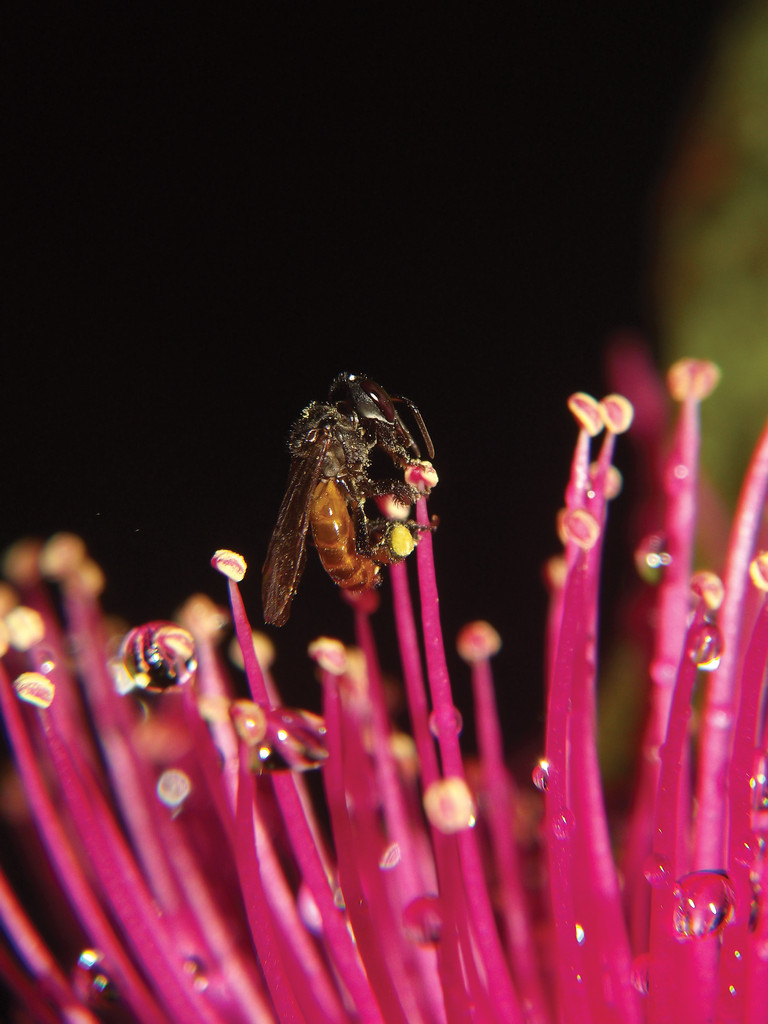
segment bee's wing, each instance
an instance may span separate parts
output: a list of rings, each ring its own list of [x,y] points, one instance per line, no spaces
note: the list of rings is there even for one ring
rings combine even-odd
[[[286,492],[283,499],[262,570],[262,597],[265,623],[280,626],[286,622],[290,613],[290,607],[306,563],[306,539],[309,526],[309,513],[312,496],[319,480],[325,454],[330,442],[330,434],[322,432],[315,443],[292,459]]]

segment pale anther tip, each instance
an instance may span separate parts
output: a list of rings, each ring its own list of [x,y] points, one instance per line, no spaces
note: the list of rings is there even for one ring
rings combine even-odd
[[[423,805],[427,818],[434,828],[445,834],[451,834],[471,828],[476,824],[476,807],[468,786],[464,779],[456,776],[451,776],[432,782],[426,789],[423,796]]]
[[[85,542],[77,534],[61,532],[51,536],[40,552],[39,563],[42,574],[49,579],[59,580],[71,575],[79,569],[86,560],[87,552]]]
[[[567,404],[570,411],[576,420],[580,428],[592,437],[597,436],[602,431],[604,424],[600,408],[600,403],[592,396],[583,392],[576,392],[569,397]]]
[[[673,400],[682,401],[689,398],[701,401],[710,395],[717,386],[719,382],[721,374],[720,368],[713,361],[684,358],[674,363],[667,372],[667,385]]]
[[[542,570],[544,582],[548,589],[557,591],[563,588],[567,578],[568,568],[566,558],[562,555],[553,555],[545,562]]]
[[[241,582],[246,574],[247,566],[245,559],[239,554],[230,550],[224,549],[220,549],[216,551],[211,560],[212,567],[227,577],[235,582]]]
[[[601,413],[606,429],[615,434],[619,434],[628,430],[634,417],[634,409],[632,404],[625,396],[618,394],[612,394],[603,398],[600,404]]]
[[[341,675],[346,671],[348,658],[346,648],[341,641],[327,637],[320,637],[310,643],[308,647],[309,657],[322,669],[333,675]]]
[[[752,582],[757,588],[768,593],[768,551],[760,551],[752,560],[750,564],[749,571]]]
[[[29,650],[44,639],[45,633],[45,626],[43,618],[37,610],[24,605],[18,605],[10,610],[4,619],[8,634],[9,645],[16,650],[24,652]]]
[[[419,493],[428,494],[433,487],[438,483],[438,476],[431,462],[425,460],[411,463],[405,468],[404,475],[405,482],[410,486],[416,489]]]
[[[502,645],[501,636],[488,622],[480,620],[466,624],[458,633],[456,644],[458,654],[466,663],[471,664],[488,659],[498,653]]]

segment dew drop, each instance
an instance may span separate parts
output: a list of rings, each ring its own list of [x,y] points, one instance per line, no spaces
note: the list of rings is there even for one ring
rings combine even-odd
[[[190,680],[197,668],[195,644],[191,634],[180,626],[170,622],[155,621],[130,630],[123,639],[118,656],[124,673],[131,682],[133,687],[157,693]],[[128,688],[120,685],[121,692]]]
[[[723,873],[711,871],[697,871],[686,875],[679,879],[675,886],[676,903],[673,914],[673,925],[678,936],[683,939],[702,938],[712,935],[719,935],[733,917],[734,907],[734,892],[728,877]]]
[[[401,859],[401,851],[400,846],[396,841],[388,846],[383,852],[379,860],[379,868],[382,870],[391,870],[399,864]]]
[[[650,956],[647,952],[637,956],[633,961],[631,968],[631,982],[636,991],[643,995],[647,995],[649,990],[649,972]]]
[[[573,832],[575,824],[575,819],[571,810],[567,808],[560,808],[553,816],[551,825],[554,836],[560,840],[565,840],[570,837]]]
[[[254,747],[251,762],[251,770],[272,772],[286,770],[305,771],[321,767],[329,755],[325,742],[326,728],[322,717],[306,710],[278,707],[274,708],[263,708],[266,724],[263,740]]]
[[[310,932],[314,935],[321,935],[323,925],[322,916],[316,901],[310,889],[306,884],[302,882],[299,888],[297,898],[297,907],[301,920]]]
[[[450,728],[452,734],[457,736],[461,734],[463,727],[463,718],[461,713],[458,708],[453,707],[453,715]],[[429,716],[428,723],[430,732],[435,739],[439,739],[440,733],[437,714],[434,710]]]
[[[48,708],[53,701],[55,693],[54,683],[43,674],[36,672],[25,672],[16,678],[13,684],[16,695],[21,700],[39,708]]]
[[[56,662],[53,652],[49,650],[38,650],[38,659],[37,669],[41,674],[49,675],[56,669]]]
[[[263,706],[253,701],[240,699],[234,701],[228,709],[237,734],[249,747],[254,747],[262,743],[265,737],[267,729],[266,715]]]
[[[764,832],[768,829],[768,764],[766,764],[766,756],[762,755],[749,782],[752,800],[752,827],[755,831]]]
[[[105,1009],[117,1001],[117,992],[113,983],[103,969],[103,954],[94,948],[86,948],[80,953],[73,972],[72,981],[73,987],[83,1002],[96,1009]]]
[[[689,637],[687,649],[688,656],[701,671],[714,671],[719,665],[723,649],[723,641],[721,632],[717,624],[705,621],[693,629]]]
[[[644,863],[644,876],[651,886],[655,888],[659,888],[669,884],[672,880],[672,865],[668,858],[652,852],[646,859]]]
[[[662,577],[664,569],[672,563],[671,555],[666,551],[666,539],[661,533],[651,533],[644,538],[637,547],[634,554],[635,565],[639,575],[646,582],[650,584],[658,584]]]
[[[583,945],[585,941],[585,932],[583,926],[579,922],[575,922],[575,930],[576,940],[578,945]]]
[[[202,992],[208,988],[209,981],[204,969],[202,960],[198,957],[194,956],[189,956],[184,961],[182,965],[183,972],[192,980],[192,986],[195,991]]]
[[[753,808],[758,811],[768,810],[768,779],[766,775],[766,767],[764,762],[750,780],[750,787],[753,792]]]
[[[425,894],[411,901],[403,910],[403,926],[405,934],[409,941],[419,945],[434,945],[440,940],[443,926],[443,918],[440,900],[437,895]]]
[[[346,911],[346,902],[341,887],[337,885],[334,890],[333,895],[333,900],[335,907],[341,911]]]
[[[537,789],[543,792],[547,790],[549,784],[550,766],[549,761],[542,757],[533,770],[532,773],[532,780]]]
[[[169,768],[162,772],[158,780],[156,788],[157,795],[161,802],[173,810],[177,812],[190,793],[192,786],[189,776],[183,771],[179,769]]]

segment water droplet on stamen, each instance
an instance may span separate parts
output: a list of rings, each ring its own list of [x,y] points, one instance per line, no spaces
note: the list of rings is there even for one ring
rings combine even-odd
[[[649,990],[649,972],[650,956],[647,952],[637,956],[632,963],[631,972],[631,982],[636,991],[643,995],[647,995]]]
[[[669,884],[672,880],[672,865],[667,857],[652,852],[646,859],[644,866],[644,876],[651,886],[655,888],[659,888]]]
[[[576,940],[578,945],[583,945],[585,941],[585,934],[583,926],[577,922],[575,924],[575,930]]]
[[[340,887],[336,886],[333,895],[333,900],[335,907],[341,911],[346,911],[346,902],[342,891]]]
[[[305,771],[318,768],[327,760],[328,752],[325,740],[326,730],[324,718],[304,709],[272,708],[262,708],[265,719],[265,731],[263,737],[253,749],[251,764],[252,770],[270,772],[288,770]]]
[[[463,727],[463,718],[458,708],[453,707],[453,719],[451,725],[451,733],[455,735],[460,735]],[[439,739],[440,732],[437,713],[434,711],[429,714],[428,724],[430,732],[435,739]]]
[[[405,934],[409,941],[419,945],[434,945],[441,939],[443,924],[441,902],[438,896],[427,894],[416,898],[403,909],[403,926]]]
[[[575,825],[575,819],[572,811],[567,808],[561,808],[555,812],[552,818],[551,828],[554,836],[560,840],[565,840],[569,838],[573,832]]]
[[[688,641],[687,652],[688,656],[701,671],[714,671],[719,665],[723,649],[723,641],[721,631],[715,623],[704,621],[692,630]]]
[[[192,979],[192,986],[195,991],[202,992],[208,988],[209,983],[208,978],[205,973],[202,960],[198,957],[194,956],[189,956],[183,961],[182,968],[184,973]]]
[[[174,623],[155,621],[130,630],[123,639],[118,656],[125,676],[132,681],[133,687],[156,693],[187,682],[193,677],[197,667],[195,644],[190,633]]]
[[[768,810],[768,780],[765,773],[765,768],[763,767],[756,772],[754,776],[750,779],[750,787],[753,791],[753,806],[756,811],[763,811]]]
[[[675,886],[676,903],[673,914],[673,922],[674,930],[681,939],[704,938],[721,933],[733,916],[734,908],[734,892],[728,877],[723,873],[712,871],[697,871],[688,874],[679,879]]]
[[[401,859],[401,850],[399,844],[395,842],[386,847],[379,860],[379,868],[382,870],[391,870],[399,864]]]
[[[537,789],[543,792],[547,790],[549,784],[550,766],[548,759],[542,758],[533,769],[532,774],[532,780]]]
[[[73,988],[82,1001],[88,1006],[97,1009],[105,1009],[117,1001],[117,993],[113,983],[103,969],[103,955],[97,950],[88,947],[81,952],[74,969],[72,979]]]
[[[44,675],[50,675],[56,667],[56,663],[54,653],[50,650],[38,648],[35,654],[36,667],[37,671]]]
[[[763,832],[768,830],[768,767],[766,755],[761,755],[753,775],[749,780],[752,802],[752,817],[751,824],[754,831]]]
[[[162,772],[158,780],[156,788],[157,795],[161,802],[173,810],[178,811],[191,792],[192,786],[189,776],[183,771],[179,769],[170,768]]]
[[[638,573],[645,582],[651,584],[658,584],[662,577],[664,569],[672,563],[671,555],[666,551],[666,539],[661,533],[651,533],[642,540],[635,550],[634,557],[635,565]]]
[[[37,672],[25,672],[18,676],[13,684],[17,697],[27,703],[39,708],[49,708],[54,698],[55,692],[54,683],[46,676]]]
[[[314,935],[321,935],[323,927],[322,916],[311,890],[303,881],[299,887],[297,898],[297,908],[302,921],[309,931]]]

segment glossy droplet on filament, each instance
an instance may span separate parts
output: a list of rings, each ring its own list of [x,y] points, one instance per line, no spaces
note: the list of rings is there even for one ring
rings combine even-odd
[[[175,810],[179,809],[191,792],[192,784],[188,775],[180,769],[170,768],[162,772],[157,783],[156,790],[159,800],[168,807]]]
[[[637,956],[632,963],[631,972],[631,979],[633,987],[642,995],[647,995],[649,990],[649,967],[650,957],[648,953],[644,953]]]
[[[458,708],[453,707],[452,711],[451,728],[452,733],[456,735],[460,735],[463,728],[463,718],[461,713]],[[429,714],[428,724],[430,732],[436,739],[439,738],[440,730],[438,723],[438,715],[434,711]]]
[[[419,945],[431,945],[437,943],[441,937],[443,925],[443,917],[439,896],[429,894],[418,897],[409,903],[403,910],[403,928],[408,939],[412,942]]]
[[[401,851],[400,846],[396,841],[387,846],[382,853],[379,860],[379,869],[386,871],[391,870],[399,864],[401,860]]]
[[[114,985],[103,969],[103,955],[97,949],[87,948],[80,953],[72,975],[73,987],[85,1004],[96,1009],[105,1009],[116,1002],[118,997]]]
[[[320,767],[329,755],[325,742],[326,731],[324,718],[308,711],[278,707],[274,708],[263,708],[266,724],[263,740],[253,747],[250,765],[253,771],[268,772],[286,770],[306,771]]]
[[[650,885],[655,888],[659,888],[670,883],[672,879],[672,865],[667,857],[652,852],[646,859],[644,866],[644,876]]]
[[[192,981],[192,986],[195,991],[199,992],[203,992],[208,988],[209,982],[202,960],[198,957],[194,956],[189,956],[183,963],[182,968],[184,972]]]
[[[658,584],[662,578],[663,570],[673,562],[671,556],[666,549],[666,538],[659,533],[651,533],[644,538],[637,547],[634,554],[635,565],[639,575],[646,582],[650,584]]]
[[[713,671],[718,667],[723,650],[723,641],[721,631],[715,623],[705,621],[693,629],[689,637],[687,651],[689,657],[698,668],[703,671]]]
[[[543,792],[547,790],[549,784],[550,768],[549,762],[546,759],[542,758],[533,769],[532,774],[532,780],[537,789]]]
[[[728,877],[723,873],[711,871],[697,871],[686,875],[679,879],[675,886],[675,895],[676,901],[673,913],[673,923],[674,929],[680,939],[704,938],[721,933],[733,916],[734,908],[734,892]]]
[[[571,810],[567,808],[560,808],[553,814],[551,826],[553,833],[556,839],[563,840],[567,839],[572,835],[575,825],[575,819]]]
[[[758,762],[749,783],[752,801],[752,809],[751,826],[757,832],[765,832],[768,828],[768,765],[766,761],[766,754],[759,757]]]
[[[151,622],[129,631],[122,640],[118,658],[120,666],[131,685],[118,681],[118,689],[123,693],[132,687],[158,693],[177,685],[185,683],[191,679],[197,667],[195,644],[191,634],[180,626],[170,622]]]
[[[35,672],[26,672],[18,676],[13,685],[16,694],[19,699],[39,708],[48,708],[53,701],[55,693],[54,683],[41,673]]]

